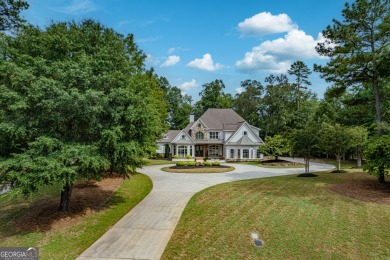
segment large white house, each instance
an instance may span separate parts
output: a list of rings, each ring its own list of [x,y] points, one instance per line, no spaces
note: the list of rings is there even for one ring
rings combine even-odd
[[[217,159],[229,161],[246,160],[258,160],[263,157],[258,151],[259,146],[265,142],[259,137],[259,128],[253,126],[249,124],[239,115],[233,109],[208,109],[199,119],[195,120],[193,115],[190,115],[190,122],[183,130],[169,130],[163,137],[163,139],[157,140],[158,147],[157,154],[169,154],[170,157],[175,157],[176,154],[179,158],[186,158],[188,154],[197,159],[209,158],[207,159]]]

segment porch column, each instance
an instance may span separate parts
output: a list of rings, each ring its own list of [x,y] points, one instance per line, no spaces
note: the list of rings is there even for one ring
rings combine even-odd
[[[249,159],[252,159],[253,157],[253,148],[250,148],[249,153]]]
[[[194,159],[195,157],[195,145],[190,146],[192,147],[192,155]]]
[[[187,145],[186,147],[187,147],[186,151],[187,149],[187,155],[190,155],[190,146]]]
[[[243,159],[243,148],[242,150],[240,146],[240,159]]]
[[[229,150],[226,146],[225,160],[231,157],[230,156]]]
[[[175,150],[175,155],[178,155],[178,145],[176,145],[176,150],[175,148],[176,152]]]

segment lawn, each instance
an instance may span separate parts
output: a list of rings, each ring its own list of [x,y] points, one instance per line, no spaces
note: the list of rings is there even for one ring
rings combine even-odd
[[[152,190],[152,182],[148,176],[141,174],[136,174],[130,179],[125,181],[119,188],[98,211],[92,213],[73,225],[66,225],[62,228],[54,230],[49,226],[37,229],[33,228],[29,229],[21,230],[16,225],[19,219],[30,212],[34,210],[34,206],[41,201],[50,200],[54,198],[58,198],[58,187],[51,187],[43,189],[38,193],[27,199],[12,196],[12,192],[0,196],[0,236],[1,246],[15,247],[22,246],[31,247],[29,246],[40,247],[40,259],[74,259],[78,256],[100,237],[114,224],[143,199]],[[65,217],[62,221],[72,221],[71,217]]]
[[[361,172],[357,173],[333,174],[329,173],[317,173],[318,177],[310,178],[301,178],[294,176],[288,176],[251,180],[223,184],[209,188],[196,194],[190,201],[185,210],[163,255],[162,259],[321,259],[390,259],[390,227],[389,223],[390,215],[390,204],[379,204],[357,200],[333,192],[328,188],[357,179],[366,178],[376,184],[376,178]],[[260,238],[264,243],[263,247],[255,247],[251,236],[253,232],[258,233]],[[387,192],[380,196],[387,196],[387,202],[390,202],[389,187],[387,185]]]
[[[160,159],[145,159],[146,166],[160,165],[173,164],[175,163],[170,160]]]
[[[260,162],[253,161],[251,162],[235,162],[233,163],[242,164],[250,165],[266,168],[304,168],[304,165],[299,165],[283,166],[272,166],[264,164],[263,164]]]

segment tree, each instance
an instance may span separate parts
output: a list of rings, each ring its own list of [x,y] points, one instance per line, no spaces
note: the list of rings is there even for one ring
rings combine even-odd
[[[4,0],[0,1],[0,31],[4,31],[20,27],[20,25],[24,23],[26,21],[20,17],[19,14],[22,10],[26,9],[30,6],[29,5],[26,1],[18,0]]]
[[[326,40],[318,44],[316,50],[320,55],[330,57],[330,61],[324,66],[315,65],[315,70],[321,72],[323,78],[330,82],[334,82],[336,87],[344,89],[350,86],[361,86],[367,84],[372,87],[375,100],[375,105],[377,129],[378,136],[382,131],[381,97],[380,90],[383,85],[383,79],[389,77],[388,70],[388,59],[390,39],[390,4],[389,0],[357,0],[351,4],[347,2],[343,11],[342,10],[343,21],[333,20],[333,25],[326,28],[323,33]]]
[[[157,77],[143,68],[145,56],[135,43],[133,35],[124,36],[92,20],[85,20],[79,23],[71,21],[51,24],[44,30],[31,26],[26,26],[17,31],[13,37],[5,37],[1,47],[3,54],[0,59],[0,137],[8,135],[13,138],[2,139],[0,153],[3,158],[0,168],[0,182],[11,183],[14,189],[26,195],[36,191],[46,185],[60,184],[62,187],[59,211],[68,211],[74,182],[81,179],[101,179],[105,172],[127,177],[138,167],[142,166],[144,156],[155,149],[155,142],[166,129],[165,123],[167,106],[161,98],[163,94]]]
[[[264,88],[261,83],[255,80],[246,80],[241,83],[241,87],[244,90],[240,93],[236,94],[233,104],[233,108],[239,115],[243,116],[248,123],[255,126],[260,127],[259,118],[259,111],[261,110],[262,102],[262,97]]]
[[[305,166],[305,173],[309,173],[310,160],[313,156],[319,149],[319,140],[317,130],[315,127],[308,125],[305,128],[296,130],[291,135],[292,140],[292,144],[291,148],[294,155],[302,156],[304,158]]]
[[[288,154],[290,151],[290,147],[287,139],[280,135],[276,135],[273,137],[267,136],[265,139],[265,144],[260,147],[260,151],[266,155],[275,157],[275,160],[278,160],[278,157],[281,156]]]
[[[357,126],[350,128],[351,134],[351,145],[356,152],[357,158],[357,167],[361,168],[362,166],[362,158],[363,148],[367,140],[368,136],[368,132],[366,128],[361,126]]]
[[[288,72],[290,75],[294,75],[295,77],[296,97],[297,106],[297,110],[301,109],[300,108],[301,90],[306,90],[308,85],[311,85],[311,83],[308,79],[308,78],[311,74],[311,72],[304,62],[300,61],[295,61],[291,66]]]
[[[369,141],[364,153],[367,162],[364,166],[364,170],[368,171],[369,173],[378,177],[379,182],[384,183],[385,181],[385,174],[386,170],[390,170],[390,136],[380,136]]]
[[[191,104],[192,100],[191,96],[186,95],[182,95],[182,93],[180,89],[174,86],[167,89],[167,97],[170,107],[168,117],[168,123],[171,129],[178,130],[184,129],[189,122],[189,115],[191,114],[192,108]]]
[[[195,105],[194,109],[195,117],[198,118],[209,108],[232,108],[233,98],[230,94],[225,94],[223,90],[224,90],[225,86],[222,80],[215,80],[215,81],[208,83],[202,85],[203,88],[201,92],[199,93],[200,99]]]
[[[341,168],[340,166],[342,157],[351,145],[351,134],[350,129],[339,124],[330,125],[326,123],[322,123],[322,128],[320,132],[320,136],[321,146],[324,150],[330,154],[332,153],[335,155],[337,162],[337,172],[341,172]]]

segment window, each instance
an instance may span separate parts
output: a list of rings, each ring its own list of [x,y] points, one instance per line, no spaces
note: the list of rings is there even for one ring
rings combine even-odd
[[[210,132],[209,135],[210,139],[219,139],[219,132]]]
[[[246,136],[247,135],[247,131],[243,131],[243,135]]]
[[[168,135],[166,134],[164,134],[163,137],[163,139],[168,139]]]
[[[234,158],[234,149],[230,149],[230,158]]]
[[[182,139],[185,139],[185,135],[182,135]]]
[[[178,146],[178,154],[179,158],[185,158],[187,155],[187,146]]]
[[[198,127],[199,128],[203,127],[202,126],[199,122]]]
[[[208,156],[211,157],[215,157],[219,155],[219,146],[215,145],[211,145],[210,147],[209,145],[208,152]]]
[[[197,132],[195,137],[197,141],[198,140],[203,140],[204,138],[204,133],[200,132]]]
[[[243,152],[243,158],[249,158],[249,150],[248,149],[244,149]]]

